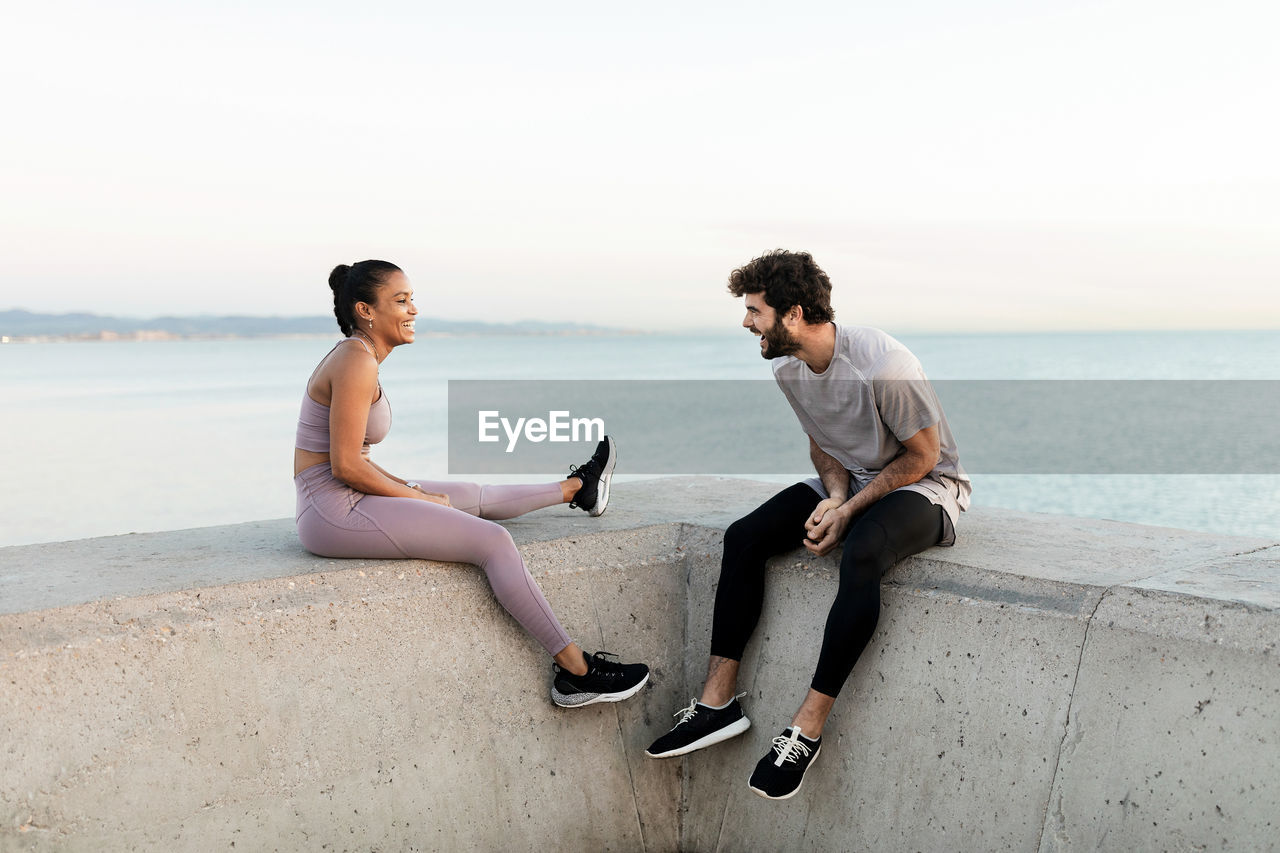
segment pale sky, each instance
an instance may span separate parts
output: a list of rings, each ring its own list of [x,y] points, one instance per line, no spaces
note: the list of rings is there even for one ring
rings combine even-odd
[[[219,0],[88,2],[15,3],[6,13],[0,146],[0,307],[149,316],[170,313],[318,315],[331,309],[326,277],[333,264],[380,256],[406,268],[425,312],[450,319],[565,320],[648,329],[732,327],[741,308],[723,289],[728,271],[772,247],[809,250],[833,278],[838,318],[899,331],[1280,327],[1280,122],[1275,105],[1280,7],[1269,0],[1028,3],[1023,0],[744,3],[353,3]]]

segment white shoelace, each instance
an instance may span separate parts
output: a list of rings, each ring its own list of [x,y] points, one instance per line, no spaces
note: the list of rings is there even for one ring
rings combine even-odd
[[[792,728],[792,733],[789,737],[784,735],[773,738],[773,747],[778,756],[774,763],[776,767],[781,767],[785,763],[797,763],[800,756],[808,757],[812,749],[798,738],[802,732],[797,728]]]
[[[683,708],[674,712],[673,716],[680,716],[677,726],[683,724],[696,715],[698,701],[696,697],[691,700],[691,704],[687,708]]]
[[[673,713],[672,717],[681,717],[676,726],[683,724],[696,715],[699,701],[695,696],[687,708],[683,708]],[[747,695],[745,691],[735,695],[732,699],[737,700]],[[710,709],[713,710],[723,710],[721,709]]]

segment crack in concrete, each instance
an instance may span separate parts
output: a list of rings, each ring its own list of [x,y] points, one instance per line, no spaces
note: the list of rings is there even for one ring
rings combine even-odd
[[[683,553],[680,564],[683,583],[682,591],[684,598],[682,609],[684,617],[681,621],[681,650],[687,649],[690,617],[689,599],[689,589],[691,581],[691,562],[687,544],[689,540],[698,530],[705,529],[698,526],[680,523],[676,538],[677,551]],[[682,850],[687,849],[685,834],[687,817],[690,809],[689,794],[689,780],[684,758],[681,758],[679,775],[680,789],[680,801],[676,819],[676,834],[678,849]],[[682,652],[680,659],[680,675],[682,687],[687,687],[690,683],[691,676],[687,668],[687,655]],[[684,690],[681,695],[689,691]]]
[[[628,781],[632,794],[634,814],[642,851],[648,851],[638,799],[638,792],[630,757],[626,748],[626,738],[621,719],[620,703],[611,703],[618,737],[618,741],[628,775]],[[589,577],[587,583],[594,622],[599,632],[599,646],[603,649],[606,645],[603,630],[603,624],[598,609],[594,577]]]
[[[680,780],[681,784],[681,808],[678,820],[678,842],[680,850],[690,849],[685,833],[685,821],[688,811],[688,784],[689,776],[687,763],[690,758],[687,754],[681,758]],[[685,617],[683,624],[682,648],[687,646],[691,616],[688,600],[689,589],[691,582],[691,553],[686,549],[683,560],[685,603]],[[724,794],[724,804],[712,843],[711,850],[718,851],[722,849],[723,830],[726,824],[731,798],[731,790],[726,790]],[[685,544],[687,535],[693,536],[699,533],[723,533],[718,529],[701,525],[681,523],[678,544]],[[704,670],[692,674],[686,668],[687,656],[682,656],[682,674],[685,686],[690,686],[690,690],[686,691],[696,696],[699,692],[695,687],[691,687],[694,678],[701,678]],[[754,686],[755,676],[754,672],[751,679]],[[760,665],[757,658],[757,672]]]
[[[1107,587],[1102,591],[1089,615],[1086,619],[1077,662],[1068,695],[1066,716],[1062,735],[1055,757],[1042,817],[1041,831],[1038,838],[1037,849],[1043,850],[1045,835],[1048,825],[1050,808],[1053,802],[1054,792],[1062,755],[1070,732],[1074,698],[1092,623],[1101,604],[1112,591],[1113,587]],[[1064,820],[1061,810],[1061,798],[1055,811],[1060,828]]]
[[[1274,549],[1280,551],[1280,544],[1271,544],[1263,546],[1232,554],[1225,559],[1230,559],[1235,557],[1246,556],[1252,554],[1259,553]]]
[[[636,822],[641,844],[641,851],[648,851],[647,841],[645,837],[644,824],[640,812],[637,787],[635,780],[630,757],[626,748],[626,742],[621,721],[621,716],[616,702],[614,708],[615,721],[628,775],[628,781],[632,791]]]
[[[1271,543],[1242,551],[1206,556],[1202,555],[1188,560],[1175,562],[1155,571],[1149,575],[1127,581],[1128,584],[1137,583],[1165,573],[1172,570],[1190,570],[1204,568],[1223,561],[1276,549],[1280,551],[1280,543]]]
[[[716,831],[716,836],[714,840],[714,845],[712,849],[718,853],[722,849],[721,842],[723,835],[723,830],[727,821],[727,815],[731,798],[731,792],[726,789],[725,794],[724,806],[719,824]]]

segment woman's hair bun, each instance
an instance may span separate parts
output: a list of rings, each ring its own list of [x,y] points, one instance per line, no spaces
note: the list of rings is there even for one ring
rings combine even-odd
[[[351,336],[356,326],[355,303],[364,302],[373,306],[377,301],[379,288],[391,273],[401,272],[399,267],[389,262],[371,259],[358,262],[352,266],[341,264],[334,268],[329,277],[329,285],[333,293],[335,316],[344,335]]]
[[[351,269],[350,265],[340,264],[334,268],[329,277],[329,286],[336,296],[347,279]]]

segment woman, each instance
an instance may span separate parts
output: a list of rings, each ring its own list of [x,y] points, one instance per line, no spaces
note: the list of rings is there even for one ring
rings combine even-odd
[[[382,469],[369,458],[369,447],[385,438],[391,423],[390,405],[378,381],[378,367],[395,347],[414,342],[416,309],[409,281],[397,265],[370,259],[352,266],[340,265],[330,275],[335,314],[346,339],[335,346],[312,373],[303,396],[294,456],[298,532],[304,548],[319,556],[349,558],[425,559],[476,564],[485,571],[497,599],[554,657],[552,700],[565,708],[620,701],[634,695],[648,680],[647,665],[615,663],[602,652],[587,657],[561,626],[526,567],[508,532],[491,520],[508,518],[566,501],[598,517],[606,508],[615,455],[612,439],[606,435],[591,459],[558,484],[498,486],[404,480]]]

